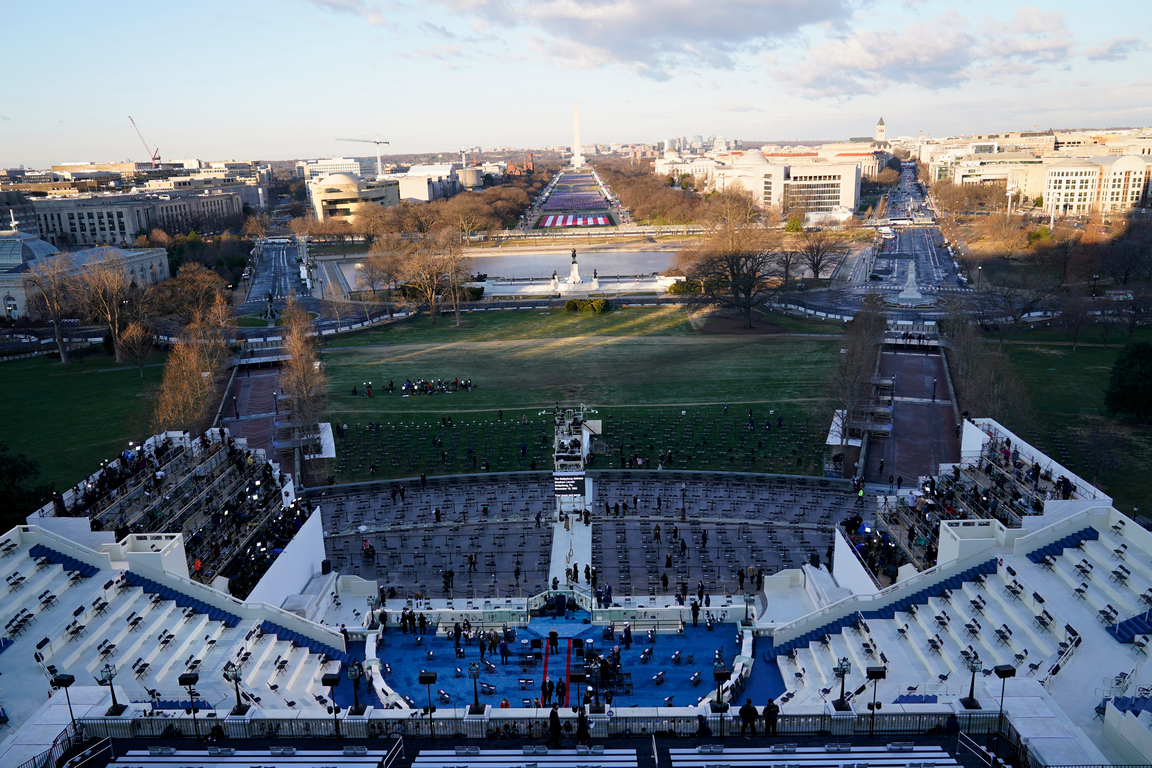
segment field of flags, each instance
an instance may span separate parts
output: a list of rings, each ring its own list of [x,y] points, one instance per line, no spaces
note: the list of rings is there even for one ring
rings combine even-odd
[[[613,225],[611,219],[606,215],[581,215],[571,214],[569,215],[548,215],[541,218],[538,225],[542,228],[569,227],[600,227]]]

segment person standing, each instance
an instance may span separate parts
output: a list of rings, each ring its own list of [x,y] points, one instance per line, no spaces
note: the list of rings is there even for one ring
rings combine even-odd
[[[751,698],[746,698],[746,703],[740,708],[739,713],[741,720],[741,736],[746,736],[748,729],[751,729],[751,734],[754,738],[757,735],[756,730],[756,724],[759,714],[753,705]]]
[[[700,605],[694,599],[691,603],[691,611],[693,627],[698,627],[698,619],[700,612]]]
[[[558,710],[558,704],[554,704],[549,715],[549,737],[545,747],[554,745],[557,749],[561,748],[561,725]]]
[[[626,650],[630,650],[632,642],[632,633],[630,623],[625,623],[622,634],[622,643]]]
[[[558,644],[558,633],[556,629],[552,628],[548,635],[548,640],[550,653],[559,653]]]
[[[549,678],[545,676],[541,685],[541,699],[543,706],[551,706],[551,697],[553,689],[553,686]]]
[[[555,684],[556,705],[562,706],[566,706],[567,702],[567,684],[562,676]]]
[[[780,711],[779,706],[770,698],[762,711],[765,722],[765,735],[772,736],[777,735],[777,722]]]

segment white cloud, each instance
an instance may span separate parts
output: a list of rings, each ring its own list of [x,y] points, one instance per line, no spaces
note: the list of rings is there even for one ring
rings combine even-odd
[[[717,107],[718,111],[740,113],[744,112],[757,112],[763,110],[759,107],[742,102],[731,102]]]
[[[1065,65],[1073,58],[1074,40],[1062,14],[1049,13],[1030,6],[1018,9],[1005,22],[990,18],[979,25],[953,10],[898,29],[857,29],[809,50],[797,66],[791,69],[773,68],[769,72],[780,82],[793,85],[808,95],[842,97],[893,85],[911,84],[930,90],[953,88],[977,78],[983,81],[1018,80],[1035,72],[1042,66]]]
[[[373,26],[384,26],[388,23],[379,4],[373,0],[308,0],[313,4],[323,9],[337,13],[342,13],[359,16]]]
[[[675,68],[696,66],[731,67],[738,54],[763,49],[788,38],[806,26],[830,22],[840,22],[848,17],[850,0],[714,0],[705,6],[694,0],[436,0],[454,12],[478,19],[481,23],[511,27],[524,24],[539,36],[540,53],[582,69],[617,63],[654,79],[666,79]]]
[[[1089,61],[1118,61],[1126,59],[1134,53],[1146,49],[1146,45],[1136,37],[1118,37],[1099,46],[1087,49],[1084,54]]]

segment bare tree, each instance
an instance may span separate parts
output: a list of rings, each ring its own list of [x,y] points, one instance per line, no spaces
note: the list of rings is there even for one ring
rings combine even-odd
[[[112,339],[116,362],[123,362],[124,358],[120,345],[120,335],[129,313],[133,293],[124,258],[109,250],[105,250],[99,257],[86,264],[78,276],[77,293],[82,310],[88,318],[104,325]]]
[[[732,228],[724,226],[701,247],[685,255],[685,270],[688,278],[701,284],[701,301],[729,307],[743,316],[744,328],[752,328],[752,310],[778,289],[777,271],[779,254],[763,231],[752,227]]]
[[[1012,324],[1019,324],[1023,317],[1037,309],[1054,294],[1054,286],[1044,275],[1025,274],[1023,275],[1006,275],[996,281],[988,280],[984,291],[981,292],[981,297],[1000,318],[1010,317]]]
[[[283,316],[285,329],[283,350],[287,358],[281,368],[279,380],[281,392],[287,397],[291,410],[291,422],[293,426],[296,462],[296,476],[301,477],[305,447],[315,444],[318,436],[319,422],[326,399],[328,388],[328,378],[321,365],[311,322],[308,315],[294,300],[290,300]]]
[[[195,317],[205,315],[220,299],[226,295],[227,283],[223,277],[199,263],[188,261],[181,266],[176,276],[157,284],[155,292],[155,307],[159,312],[176,316],[186,323],[192,322]]]
[[[813,279],[819,279],[823,271],[847,252],[848,248],[843,238],[825,230],[805,232],[799,239],[798,251],[804,263],[812,273]]]
[[[1071,338],[1073,346],[1073,351],[1076,351],[1078,341],[1084,331],[1092,323],[1092,304],[1086,297],[1071,295],[1064,298],[1061,304],[1059,321],[1061,325]]]
[[[157,431],[190,429],[203,417],[212,395],[215,382],[223,368],[228,352],[226,335],[230,313],[222,296],[208,311],[194,316],[190,322],[182,328],[169,354],[158,393],[153,418],[153,426]]]
[[[445,272],[445,280],[448,298],[451,302],[457,327],[462,326],[460,307],[465,283],[471,280],[473,264],[472,260],[466,256],[461,246],[454,238],[446,241],[442,240],[442,256]]]
[[[244,234],[253,239],[259,240],[264,238],[271,223],[271,217],[266,213],[260,212],[248,216],[244,223],[242,230]]]
[[[121,335],[121,346],[125,358],[138,366],[140,378],[144,378],[144,368],[146,361],[155,354],[155,348],[151,331],[142,323],[138,321],[132,321],[126,326]]]
[[[475,193],[465,193],[456,196],[446,202],[441,213],[442,220],[449,226],[458,232],[463,242],[467,243],[475,232],[489,230],[496,222],[491,207],[487,205]]]
[[[356,211],[353,227],[356,234],[362,235],[369,246],[373,245],[377,238],[389,231],[389,219],[386,208],[378,204],[366,204],[359,207]]]
[[[437,321],[437,305],[446,287],[447,265],[441,248],[435,237],[419,240],[404,257],[400,272],[402,281],[424,303],[428,303],[432,325]]]
[[[855,315],[842,339],[843,347],[839,352],[837,364],[832,370],[829,385],[832,421],[837,426],[841,440],[841,451],[847,445],[854,432],[858,433],[865,416],[865,409],[873,402],[873,390],[871,380],[876,366],[878,350],[887,326],[887,321],[877,308],[874,296],[869,296]]]
[[[62,324],[65,316],[71,312],[73,307],[73,288],[75,281],[72,276],[74,265],[71,259],[64,253],[49,258],[32,261],[30,270],[24,277],[25,291],[29,296],[29,302],[43,318],[52,323],[61,363],[66,364],[70,361]],[[29,289],[35,289],[34,296]]]

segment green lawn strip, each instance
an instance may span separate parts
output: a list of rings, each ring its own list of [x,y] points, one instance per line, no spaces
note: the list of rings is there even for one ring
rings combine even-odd
[[[332,410],[362,411],[366,414],[490,409],[539,408],[556,402],[610,405],[651,405],[693,403],[820,399],[837,341],[762,337],[624,337],[592,336],[513,341],[412,345],[325,351],[325,366],[332,382]],[[478,386],[473,392],[406,397],[379,393],[389,379],[398,388],[407,379],[472,379]],[[373,381],[376,397],[353,399],[350,395],[353,385],[362,389],[365,381]]]
[[[41,464],[41,474],[36,483],[55,483],[57,490],[64,490],[98,469],[101,461],[113,458],[132,440],[138,441],[149,435],[148,422],[153,404],[153,392],[163,376],[162,357],[154,358],[145,370],[143,380],[134,366],[118,366],[111,357],[101,354],[84,354],[81,362],[63,366],[54,358],[42,357],[3,363],[2,373],[6,396],[0,399],[0,423],[4,424],[2,438],[14,453],[24,453]]]
[[[846,325],[841,322],[825,321],[794,316],[777,311],[765,310],[758,310],[759,315],[765,321],[779,326],[790,333],[809,334],[842,335]]]
[[[441,317],[434,326],[426,314],[380,327],[324,340],[326,349],[386,344],[400,344],[453,343],[463,341],[490,341],[550,338],[579,335],[638,336],[669,335],[685,336],[694,333],[682,307],[671,306],[650,308],[636,307],[620,307],[600,315],[570,312],[559,308],[480,311],[462,313],[462,327],[457,327],[453,316]]]
[[[589,418],[602,420],[603,439],[596,442],[596,468],[617,469],[635,467],[635,456],[646,458],[645,469],[656,469],[659,455],[672,449],[675,455],[670,468],[709,471],[737,471],[819,475],[822,469],[824,427],[818,405],[804,401],[731,405],[726,415],[722,404],[663,407],[600,407]],[[338,459],[330,463],[330,471],[339,482],[446,474],[483,472],[486,460],[491,471],[526,471],[550,468],[551,416],[534,411],[505,411],[501,420],[494,412],[459,412],[451,414],[452,427],[442,421],[450,414],[416,413],[403,417],[391,414],[372,423],[349,423],[347,437],[337,439]],[[756,428],[747,429],[747,408],[755,410]],[[764,429],[763,421],[772,417],[773,429]],[[776,417],[785,418],[785,428],[777,427]]]
[[[1081,447],[1086,438],[1077,434],[1077,429],[1099,422],[1090,414],[1094,412],[1107,419],[1103,398],[1111,369],[1121,345],[1111,344],[1107,350],[1100,347],[1082,347],[1073,352],[1069,346],[1009,344],[1004,347],[1029,388],[1036,421],[1035,430],[1021,434],[1040,449],[1090,482],[1093,472],[1085,465]],[[1099,481],[1121,510],[1128,511],[1135,505],[1152,511],[1152,494],[1146,480],[1152,470],[1152,439],[1146,427],[1113,420],[1125,434],[1128,444],[1119,457],[1118,468],[1101,474]],[[1021,428],[1019,424],[1010,424],[1009,428]]]
[[[769,409],[784,409],[787,419],[803,419],[810,430],[811,444],[797,445],[797,455],[787,454],[788,471],[818,473],[823,430],[821,394],[838,341],[764,337],[584,336],[548,339],[442,344],[403,344],[382,348],[328,349],[324,360],[331,380],[330,419],[354,427],[378,422],[385,425],[437,424],[448,415],[457,423],[495,423],[502,408],[505,423],[518,425],[525,416],[533,424],[555,403],[584,403],[625,422],[635,413],[646,429],[669,429],[655,420],[676,418],[684,410],[688,420],[705,411],[721,419],[724,403],[732,404],[726,424],[744,424],[749,406],[756,412],[758,431]],[[424,471],[430,473],[472,471],[446,445],[431,454],[430,436],[406,427],[383,441],[394,448],[385,456],[376,449],[341,457],[346,466],[336,474],[341,480],[366,477],[370,464],[377,463],[377,476],[401,477]],[[379,391],[391,379],[398,388],[406,378],[471,378],[478,386],[472,392],[404,397]],[[700,448],[691,469],[744,469],[751,456],[727,454],[726,448],[742,446],[746,430],[714,441],[712,447]],[[535,446],[536,430],[501,438],[470,437],[480,452],[482,441],[493,440],[503,452],[494,452],[492,471],[527,469],[533,456],[506,455],[508,444]],[[644,432],[622,431],[614,437],[606,423],[605,440],[642,440]],[[374,382],[374,398],[350,396],[353,385],[362,391],[365,380]],[[748,471],[785,471],[783,455],[767,469],[748,462]],[[449,467],[440,465],[439,450],[449,451]],[[697,440],[704,426],[698,424],[690,439]],[[682,434],[677,440],[687,446],[690,435]],[[791,464],[799,456],[800,468]]]

